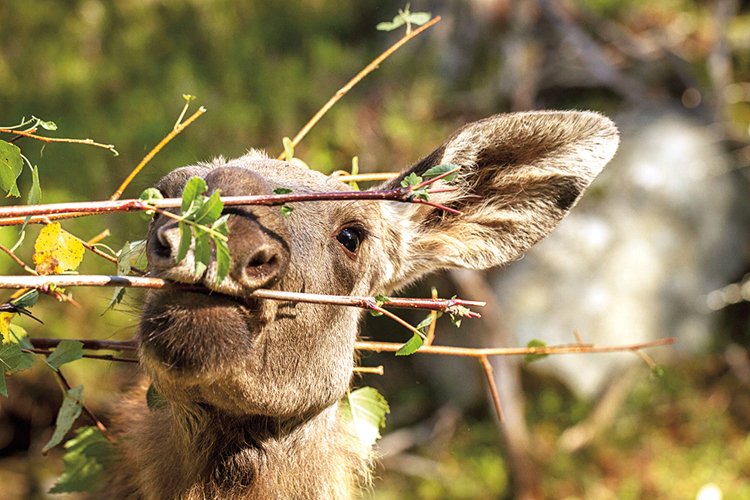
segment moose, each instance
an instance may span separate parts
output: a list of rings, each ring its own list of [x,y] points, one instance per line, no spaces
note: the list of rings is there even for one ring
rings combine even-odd
[[[103,494],[111,498],[267,498],[312,499],[351,498],[368,485],[371,462],[341,418],[339,404],[351,382],[360,310],[329,305],[256,300],[250,294],[258,288],[342,295],[371,295],[393,292],[433,271],[451,268],[485,269],[511,262],[554,229],[614,154],[618,145],[618,130],[608,118],[593,112],[565,111],[538,111],[497,115],[463,126],[438,148],[380,188],[396,188],[404,177],[445,163],[462,167],[452,189],[433,194],[431,200],[463,212],[455,216],[427,205],[391,201],[299,202],[287,218],[275,206],[227,206],[231,265],[228,276],[218,284],[215,260],[197,276],[191,251],[178,263],[179,225],[172,219],[156,215],[148,229],[147,244],[149,274],[176,284],[147,294],[138,334],[140,363],[166,404],[148,408],[145,383],[132,390],[117,409],[112,424],[120,439]],[[167,197],[179,197],[188,178],[202,176],[211,192],[220,188],[222,195],[269,194],[280,186],[300,193],[350,190],[350,186],[323,174],[252,151],[240,158],[177,168],[155,186]]]

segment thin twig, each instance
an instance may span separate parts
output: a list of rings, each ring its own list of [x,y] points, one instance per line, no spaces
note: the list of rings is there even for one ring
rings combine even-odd
[[[568,345],[537,347],[476,348],[430,345],[420,347],[415,353],[424,354],[442,355],[466,357],[499,356],[545,354],[551,355],[568,354],[599,353],[638,351],[642,349],[670,345],[676,342],[676,338],[670,337],[649,342],[617,346]],[[397,352],[403,345],[399,343],[363,341],[357,341],[354,349],[375,352]]]
[[[431,320],[425,340],[423,344],[428,346],[432,344],[434,340],[435,334],[436,326],[438,315],[437,311],[432,311],[430,314]],[[438,298],[438,293],[436,288],[432,286],[431,291],[431,296],[433,300]]]
[[[356,175],[344,174],[339,175],[333,174],[328,177],[344,182],[365,182],[384,181],[392,179],[398,176],[400,174],[393,172],[384,172],[382,173],[357,174]]]
[[[87,215],[118,212],[147,211],[181,207],[182,198],[166,198],[159,200],[154,200],[149,203],[136,199],[62,203],[33,205],[19,205],[0,208],[0,226],[23,224],[26,216],[50,216],[50,219],[71,218]],[[298,202],[337,201],[344,200],[378,200],[426,204],[453,214],[461,214],[460,211],[414,197],[412,189],[401,187],[389,190],[320,192],[267,195],[230,196],[220,198],[225,206],[254,205],[275,206]],[[456,190],[454,188],[440,188],[427,193],[447,192]],[[45,222],[32,218],[29,223]]]
[[[670,337],[648,342],[615,346],[600,346],[571,344],[554,346],[536,347],[478,348],[472,348],[434,345],[421,347],[415,352],[419,354],[441,355],[478,358],[484,356],[514,356],[534,354],[546,354],[550,355],[625,352],[635,352],[645,349],[671,345],[676,342],[676,338]],[[83,343],[83,349],[96,350],[132,351],[137,350],[137,343],[133,340],[122,341],[79,339],[71,339]],[[404,344],[388,342],[358,341],[354,344],[356,350],[375,352],[397,352]],[[30,342],[37,348],[49,348],[57,346],[62,339],[54,338],[30,338]]]
[[[25,270],[31,274],[35,275],[38,273],[27,265],[8,248],[1,244],[0,245],[0,250],[6,253],[14,262],[20,266]]]
[[[354,307],[375,310],[379,307],[394,309],[424,309],[455,313],[458,306],[465,307],[482,307],[485,303],[481,301],[474,301],[457,298],[443,299],[413,298],[387,298],[386,302],[379,306],[377,297],[328,295],[308,293],[258,289],[249,294],[251,298],[284,301],[314,303]],[[52,285],[56,287],[89,286],[109,286],[158,289],[170,286],[178,286],[185,289],[196,288],[192,285],[181,285],[158,278],[108,275],[50,275],[46,276],[0,276],[0,289],[34,288],[45,289]],[[469,318],[481,317],[477,312],[469,311],[463,315]],[[201,291],[208,291],[202,287]]]
[[[104,144],[95,142],[91,139],[54,138],[42,136],[27,131],[23,131],[4,128],[0,128],[0,133],[7,133],[30,138],[42,141],[46,143],[71,143],[89,145],[106,149],[113,153],[116,157],[119,154],[112,144]]]
[[[177,135],[185,129],[199,117],[207,111],[202,105],[196,112],[183,122],[176,124],[174,128],[146,155],[126,178],[110,198],[110,200],[118,200],[125,190],[135,177],[151,160],[163,148]]]
[[[433,26],[442,19],[437,16],[419,28],[405,35],[376,58],[334,94],[321,108],[302,128],[295,136],[292,140],[292,146],[296,147],[299,143],[306,135],[329,110],[350,90],[360,81],[366,76],[377,68],[385,60],[407,42]],[[278,156],[279,160],[285,160],[285,151]]]
[[[83,353],[82,356],[83,358],[92,359],[112,361],[118,362],[137,363],[140,361],[135,358],[128,358],[107,354],[97,354]],[[53,350],[32,348],[33,349],[21,349],[25,352],[28,352],[36,354],[50,355],[54,352]]]
[[[373,367],[369,367],[359,366],[353,367],[352,371],[355,373],[362,373],[371,374],[384,375],[384,367],[381,365]]]
[[[68,339],[77,341],[83,343],[83,349],[92,350],[130,351],[135,351],[137,348],[137,343],[134,339],[123,341],[87,339]],[[56,347],[64,339],[54,338],[30,338],[29,340],[35,348],[44,349],[48,349]]]
[[[487,356],[479,356],[478,359],[483,369],[493,401],[496,413],[500,422],[504,422],[504,416],[499,395],[493,374],[493,369],[491,364],[489,361]]]

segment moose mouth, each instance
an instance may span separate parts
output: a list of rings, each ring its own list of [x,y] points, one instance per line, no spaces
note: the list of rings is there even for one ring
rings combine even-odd
[[[253,347],[259,328],[257,319],[258,301],[221,293],[199,285],[183,286],[168,286],[152,294],[146,302],[139,334],[143,355],[175,374],[191,374],[211,367],[222,366],[246,355]]]

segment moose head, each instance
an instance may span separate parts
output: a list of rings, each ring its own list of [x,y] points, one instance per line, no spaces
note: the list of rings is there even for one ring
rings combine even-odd
[[[135,490],[176,497],[187,491],[209,491],[220,496],[235,494],[262,495],[274,491],[295,492],[286,498],[348,496],[351,471],[357,468],[320,455],[324,449],[334,454],[347,446],[328,446],[339,432],[337,404],[350,386],[360,311],[329,305],[257,300],[250,295],[259,288],[337,295],[370,295],[391,293],[430,272],[450,268],[486,269],[513,261],[555,227],[615,153],[619,134],[611,121],[593,112],[539,112],[498,115],[462,127],[431,153],[381,188],[394,188],[410,173],[419,175],[438,164],[461,166],[454,190],[433,194],[430,200],[463,212],[456,216],[428,205],[387,201],[319,201],[293,204],[291,216],[283,216],[276,206],[227,206],[231,265],[228,276],[219,283],[214,260],[202,274],[196,274],[192,252],[176,262],[180,234],[176,221],[157,215],[148,232],[149,274],[193,288],[172,287],[148,293],[140,330],[141,362],[168,404],[153,415],[141,404],[145,416],[130,416],[131,435],[157,417],[169,430],[170,444],[137,440],[129,456],[151,454],[150,474],[135,473]],[[162,179],[156,186],[166,197],[179,197],[189,177],[202,176],[211,192],[219,189],[222,196],[268,194],[281,187],[296,193],[346,191],[350,186],[311,170],[252,151],[244,157],[179,168]],[[166,489],[157,486],[165,463],[185,478]],[[199,466],[171,456],[189,453],[193,448]],[[244,466],[252,472],[236,477]],[[218,470],[235,478],[219,478]],[[304,465],[315,456],[317,465]],[[233,439],[237,445],[217,444]]]

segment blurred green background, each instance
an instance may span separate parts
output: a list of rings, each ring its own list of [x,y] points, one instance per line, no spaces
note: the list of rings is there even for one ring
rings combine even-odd
[[[0,126],[13,125],[30,114],[58,123],[56,135],[116,144],[119,157],[91,147],[21,141],[17,143],[40,171],[44,202],[106,199],[149,149],[170,130],[182,106],[182,94],[192,94],[209,111],[163,150],[124,194],[133,198],[172,168],[221,155],[232,158],[256,147],[278,155],[283,137],[291,137],[340,86],[401,35],[376,31],[376,23],[391,19],[404,4],[391,0],[269,2],[216,0],[39,1],[6,0],[0,3]],[[323,172],[349,168],[356,154],[363,172],[400,170],[431,150],[463,123],[499,112],[540,108],[594,109],[614,116],[644,106],[667,107],[720,133],[720,144],[739,173],[750,164],[750,7],[745,1],[615,0],[556,1],[428,0],[411,2],[412,11],[424,10],[445,18],[439,25],[410,43],[342,99],[300,145],[295,154]],[[452,382],[467,392],[458,402],[422,367],[447,362],[442,359],[400,360],[368,355],[366,364],[385,364],[385,377],[366,376],[363,382],[379,387],[392,405],[385,459],[377,471],[371,498],[693,498],[713,482],[730,498],[750,498],[750,399],[747,373],[748,303],[740,300],[716,313],[720,326],[708,351],[667,363],[664,377],[650,377],[644,364],[614,409],[598,399],[582,399],[556,379],[520,368],[529,442],[519,450],[508,443],[486,398],[476,363],[453,361],[466,376]],[[51,376],[41,368],[9,381],[10,398],[0,401],[0,498],[41,498],[62,467],[58,455],[40,456],[61,398]],[[123,308],[104,314],[112,290],[92,288],[73,291],[82,309],[43,298],[35,309],[46,325],[20,320],[33,337],[128,338],[134,334],[138,311],[138,292],[129,293]],[[103,416],[121,389],[137,377],[134,368],[83,359],[68,368],[70,381],[86,385],[86,401]],[[66,221],[64,228],[86,239],[106,228],[113,234],[104,242],[115,249],[144,235],[145,221],[136,214]],[[591,439],[574,451],[567,451],[558,440],[565,430],[583,422],[593,422]],[[383,321],[369,320],[367,336],[389,338],[402,334]],[[88,253],[80,272],[112,273],[112,265]],[[32,228],[17,255],[29,262],[37,228]],[[8,258],[0,256],[0,273],[17,274],[21,270]],[[0,243],[10,245],[17,239],[17,229],[1,228]],[[445,276],[434,278],[443,291],[456,288]],[[599,413],[610,409],[616,415],[597,426]],[[31,184],[26,171],[19,182],[23,194]],[[411,295],[429,293],[424,287],[405,293]]]

